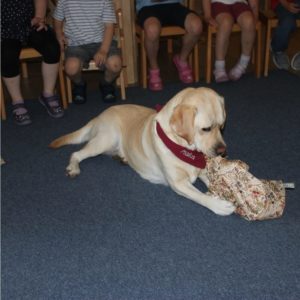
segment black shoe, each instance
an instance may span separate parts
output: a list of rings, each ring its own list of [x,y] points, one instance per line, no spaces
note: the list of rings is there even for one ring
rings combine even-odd
[[[84,104],[86,101],[86,82],[84,82],[80,84],[75,84],[73,85],[72,94],[72,99],[73,103],[78,104]]]
[[[104,82],[106,83],[101,82],[99,87],[102,94],[103,101],[106,103],[111,103],[116,102],[117,98],[116,97],[116,92],[115,85],[114,83],[110,83]]]
[[[54,118],[60,118],[64,116],[64,110],[61,105],[58,97],[55,95],[48,97],[44,97],[42,94],[39,98],[39,102],[45,107],[49,115]]]
[[[13,106],[13,118],[15,123],[20,126],[23,126],[31,124],[32,122],[31,118],[28,112],[26,107],[25,107],[24,103],[19,103],[14,105]],[[18,109],[22,108],[27,111],[22,112],[24,113],[18,114],[17,111]]]

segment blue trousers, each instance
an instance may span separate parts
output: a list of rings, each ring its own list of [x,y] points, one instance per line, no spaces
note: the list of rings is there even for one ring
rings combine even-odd
[[[300,18],[300,13],[294,14],[288,11],[279,3],[276,8],[275,12],[279,20],[277,28],[274,31],[271,44],[272,50],[275,52],[282,52],[286,50],[287,50],[289,41],[290,35],[296,28],[296,20]],[[300,1],[295,1],[298,2],[300,6]]]

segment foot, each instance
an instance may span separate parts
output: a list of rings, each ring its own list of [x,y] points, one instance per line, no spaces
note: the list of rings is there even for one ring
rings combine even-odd
[[[32,123],[32,121],[27,109],[26,108],[24,104],[25,103],[18,103],[13,105],[13,111],[12,109],[13,117],[14,121],[17,125],[22,126],[28,125]]]
[[[218,83],[226,82],[229,81],[229,78],[225,70],[223,69],[219,70],[215,69],[213,73],[214,73],[215,81]]]
[[[148,88],[152,91],[161,91],[163,88],[162,80],[160,74],[160,69],[156,68],[158,69],[151,69],[149,70],[148,81]]]
[[[193,83],[194,81],[193,73],[192,69],[187,62],[184,62],[180,60],[179,55],[175,55],[173,58],[173,61],[176,67],[181,81],[186,84]]]
[[[102,94],[102,98],[105,103],[111,103],[116,102],[117,99],[116,94],[115,83],[101,82],[99,86],[100,90]]]
[[[278,69],[287,70],[288,70],[290,66],[290,62],[289,58],[287,54],[283,52],[273,52],[272,55],[272,59],[274,64]]]
[[[86,82],[83,82],[79,84],[73,84],[72,95],[72,102],[75,104],[84,104],[86,101]]]
[[[291,68],[296,71],[300,71],[300,52],[297,52],[293,57],[291,61]]]
[[[49,115],[54,118],[60,118],[64,116],[64,111],[60,103],[57,95],[55,95],[48,97],[44,97],[42,94],[39,98],[39,102],[45,107]]]
[[[246,68],[239,63],[238,63],[230,70],[229,75],[228,74],[230,80],[235,81],[239,80],[246,71]]]

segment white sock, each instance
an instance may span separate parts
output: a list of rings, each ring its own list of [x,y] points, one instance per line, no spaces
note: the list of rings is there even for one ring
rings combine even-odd
[[[243,54],[242,53],[239,61],[239,64],[245,68],[246,69],[248,65],[250,60],[250,56],[248,56]]]
[[[216,60],[215,63],[215,70],[221,71],[225,71],[225,60]]]

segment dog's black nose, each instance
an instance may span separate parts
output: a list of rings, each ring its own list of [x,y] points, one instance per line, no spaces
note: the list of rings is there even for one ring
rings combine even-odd
[[[227,155],[226,150],[226,146],[223,144],[219,144],[216,148],[216,154],[221,156],[224,157]]]

